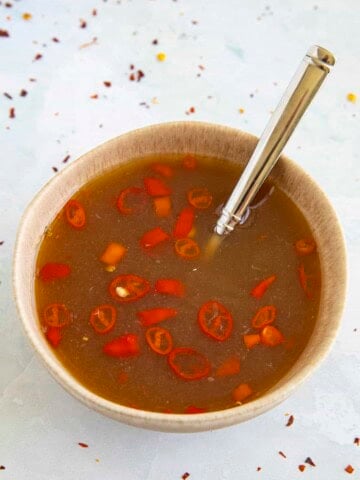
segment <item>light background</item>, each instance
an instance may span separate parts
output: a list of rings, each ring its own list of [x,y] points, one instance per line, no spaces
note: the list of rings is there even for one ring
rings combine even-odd
[[[3,0],[0,6],[0,29],[8,30],[10,37],[0,37],[0,239],[0,335],[0,464],[7,468],[0,471],[0,480],[93,480],[178,480],[186,470],[191,474],[188,480],[283,479],[339,479],[349,477],[343,468],[350,463],[356,469],[351,478],[360,478],[360,448],[353,444],[353,438],[360,435],[360,295],[360,215],[359,102],[352,104],[345,99],[349,92],[360,93],[360,5],[358,0],[246,0],[107,0],[46,0],[10,1],[13,7],[6,7]],[[12,297],[11,280],[11,260],[16,230],[23,210],[32,197],[53,174],[52,167],[63,168],[62,159],[70,154],[71,161],[98,144],[131,129],[168,120],[203,120],[233,126],[259,135],[304,53],[315,42],[335,52],[337,64],[285,150],[314,177],[329,196],[344,226],[349,258],[349,296],[341,330],[333,350],[321,367],[290,399],[270,412],[248,423],[220,431],[188,435],[162,434],[124,426],[90,411],[62,390],[35,357],[22,332]],[[141,82],[129,82],[129,64],[146,73]],[[308,466],[303,474],[297,468],[310,455],[317,467]],[[168,56],[165,62],[159,63],[154,56],[162,50]],[[295,415],[292,427],[285,427],[287,413]],[[96,44],[83,48],[79,47],[90,41],[97,36]],[[32,13],[32,19],[26,22],[22,17],[23,12]],[[10,107],[15,107],[15,119],[8,118]],[[88,443],[89,449],[79,448],[78,442]],[[29,91],[26,97],[18,96],[21,89]],[[189,115],[184,112],[193,106],[196,113]],[[80,28],[80,18],[87,22],[86,28]],[[40,60],[32,61],[37,53],[43,54]],[[14,100],[7,99],[2,92],[8,92]],[[286,460],[278,454],[279,449],[287,455]],[[110,89],[102,81],[112,81]]]

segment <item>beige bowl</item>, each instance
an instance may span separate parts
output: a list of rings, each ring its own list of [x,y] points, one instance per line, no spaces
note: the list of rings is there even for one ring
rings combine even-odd
[[[70,393],[91,408],[119,421],[136,426],[157,430],[177,432],[192,432],[219,428],[249,420],[277,405],[289,396],[315,369],[327,354],[335,338],[339,326],[344,303],[346,279],[346,261],[343,237],[337,218],[326,196],[306,173],[291,161],[282,157],[273,171],[272,178],[292,199],[300,208],[310,224],[319,249],[323,279],[319,315],[312,335],[303,353],[288,373],[262,397],[238,407],[220,411],[196,415],[163,414],[137,410],[114,403],[94,394],[77,381],[61,364],[49,346],[40,330],[35,306],[34,285],[36,255],[45,229],[65,203],[82,185],[105,171],[134,158],[159,153],[185,153],[190,152],[222,158],[242,164],[246,163],[258,140],[249,134],[223,126],[193,122],[181,122],[156,125],[131,132],[109,141],[86,154],[55,176],[36,196],[26,210],[19,229],[15,251],[14,270],[14,286],[16,300],[25,331],[35,349],[55,379]]]

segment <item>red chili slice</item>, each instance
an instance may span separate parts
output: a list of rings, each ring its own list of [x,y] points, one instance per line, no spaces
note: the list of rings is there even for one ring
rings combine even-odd
[[[49,342],[55,348],[58,346],[62,338],[62,333],[60,328],[54,327],[48,327],[45,334],[46,337]]]
[[[254,298],[260,299],[265,293],[270,286],[276,279],[276,275],[273,275],[265,279],[260,282],[252,289],[251,294]]]
[[[143,188],[135,187],[129,187],[121,191],[117,200],[117,207],[120,212],[125,215],[136,214],[141,213],[144,209],[146,205],[147,201],[146,194]]]
[[[230,312],[220,303],[216,301],[209,301],[202,305],[198,313],[198,320],[201,330],[210,337],[218,341],[225,341],[230,335],[233,328],[233,318]]]
[[[152,248],[161,243],[169,239],[170,237],[166,232],[159,227],[157,227],[145,233],[142,237],[140,241],[141,245],[145,248]]]
[[[140,352],[138,335],[134,334],[125,334],[107,343],[103,347],[103,351],[106,355],[114,357],[119,357],[124,358],[138,355]]]
[[[105,304],[107,305],[102,305],[95,307],[92,311],[90,315],[90,322],[96,333],[103,334],[107,333],[112,330],[115,324],[116,320],[116,309],[111,305]]]
[[[276,312],[276,307],[272,305],[268,305],[270,306],[264,306],[259,309],[256,313],[252,321],[252,326],[257,329],[258,329],[262,328],[271,323],[275,321],[277,310]]]
[[[85,227],[86,221],[86,216],[84,208],[80,202],[72,199],[66,203],[65,208],[65,213],[67,222],[75,229],[81,229]]]
[[[40,269],[39,273],[39,277],[42,281],[47,282],[52,281],[58,279],[66,278],[71,272],[70,266],[66,264],[56,263],[47,263]]]
[[[175,251],[177,255],[186,260],[191,260],[197,258],[200,254],[200,249],[198,245],[195,241],[190,238],[182,238],[175,241]]]
[[[117,301],[121,303],[132,302],[137,300],[145,296],[150,290],[150,283],[142,277],[136,275],[130,274],[124,274],[116,277],[112,280],[109,286],[109,291],[113,298]]]
[[[212,202],[213,197],[207,188],[194,188],[190,190],[189,190],[187,194],[187,197],[190,204],[194,207],[198,209],[203,210],[209,208]]]
[[[169,365],[176,375],[177,375],[184,380],[197,380],[207,376],[209,374],[211,367],[210,363],[206,357],[192,348],[184,347],[180,347],[171,351],[168,357],[168,361]]]
[[[295,243],[295,247],[296,253],[300,256],[304,256],[309,255],[316,251],[316,245],[315,241],[311,238],[302,238],[304,239],[297,240]]]
[[[151,167],[154,172],[158,173],[163,176],[169,178],[173,176],[174,174],[174,172],[172,168],[168,165],[160,163],[156,163],[151,165]]]
[[[172,337],[169,331],[163,328],[159,327],[150,327],[146,332],[146,340],[152,350],[157,353],[161,355],[167,355],[172,349],[173,344]]]
[[[171,190],[162,180],[155,178],[145,178],[144,181],[145,188],[147,192],[150,196],[166,196],[171,194]]]
[[[43,317],[44,321],[47,326],[52,327],[61,328],[67,325],[70,321],[70,313],[64,304],[50,304],[44,309],[43,313]]]
[[[177,310],[170,308],[152,308],[154,309],[144,310],[137,313],[137,314],[143,326],[150,326],[161,322],[171,318],[177,315]]]
[[[180,297],[184,296],[185,292],[185,288],[184,284],[180,281],[176,279],[160,279],[156,281],[155,286],[155,291],[162,294],[172,295]]]
[[[184,207],[178,217],[174,229],[173,236],[178,239],[187,237],[191,230],[192,229],[195,217],[194,211],[192,207]]]
[[[206,408],[200,408],[193,405],[191,405],[185,408],[184,413],[189,414],[197,414],[209,412],[208,411]]]

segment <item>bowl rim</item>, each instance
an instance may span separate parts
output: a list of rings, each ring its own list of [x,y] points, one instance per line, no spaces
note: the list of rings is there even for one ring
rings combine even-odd
[[[53,187],[62,177],[76,167],[87,161],[88,157],[112,142],[116,142],[120,139],[128,138],[155,129],[165,129],[177,127],[194,129],[199,128],[215,130],[219,133],[224,132],[233,135],[241,133],[253,140],[257,138],[253,135],[235,128],[221,125],[215,123],[187,121],[177,121],[154,124],[130,131],[108,140],[86,152],[45,183],[28,204],[21,218],[17,232],[13,258],[13,291],[17,308],[25,333],[34,349],[57,382],[72,395],[89,407],[127,424],[157,430],[176,432],[189,432],[207,430],[225,427],[248,420],[276,406],[288,397],[315,370],[328,354],[336,338],[337,333],[340,327],[346,297],[347,285],[347,262],[343,229],[336,212],[327,196],[319,186],[302,168],[289,158],[282,156],[282,160],[289,164],[296,171],[307,179],[309,186],[326,201],[333,217],[334,225],[338,232],[338,236],[341,241],[341,249],[339,253],[343,258],[343,267],[344,281],[340,294],[341,308],[337,316],[333,334],[323,340],[321,352],[309,362],[299,371],[295,373],[287,383],[270,391],[247,403],[227,409],[193,415],[155,412],[135,409],[108,400],[92,392],[77,380],[59,361],[49,347],[45,347],[40,329],[36,332],[30,327],[33,317],[32,313],[28,312],[20,294],[22,265],[21,258],[23,251],[22,243],[29,219],[40,202],[45,192]]]

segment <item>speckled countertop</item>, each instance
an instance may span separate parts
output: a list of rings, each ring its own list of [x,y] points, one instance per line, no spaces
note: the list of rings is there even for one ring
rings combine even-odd
[[[280,479],[325,479],[360,478],[360,447],[353,442],[360,435],[360,294],[360,213],[359,104],[346,100],[349,92],[360,94],[360,8],[358,0],[257,1],[253,0],[105,0],[27,0],[0,0],[0,128],[1,142],[0,177],[0,467],[0,480],[74,480],[180,480],[185,471],[190,473],[189,480]],[[38,189],[68,162],[100,143],[123,132],[149,124],[171,120],[202,120],[221,123],[259,134],[308,46],[316,42],[337,54],[337,64],[285,151],[313,176],[329,196],[344,225],[349,257],[349,296],[341,330],[331,354],[316,373],[289,400],[263,416],[242,425],[218,431],[188,435],[163,434],[128,427],[93,413],[62,390],[38,361],[23,334],[11,294],[11,259],[16,231],[22,211]],[[139,82],[129,80],[131,64],[146,75]],[[167,54],[164,63],[155,59],[159,51]],[[294,416],[293,426],[285,427],[289,413]],[[350,463],[355,470],[350,476],[344,469]],[[316,463],[315,467],[303,462],[308,456]],[[77,442],[86,442],[89,448],[81,448]],[[303,473],[297,468],[300,464],[307,465]]]

